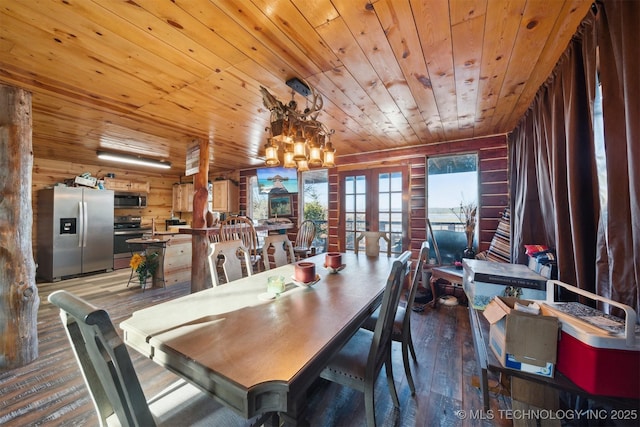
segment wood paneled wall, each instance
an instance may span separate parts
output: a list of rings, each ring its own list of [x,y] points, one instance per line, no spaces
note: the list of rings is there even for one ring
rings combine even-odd
[[[421,147],[363,154],[356,156],[341,156],[338,160],[339,167],[329,170],[329,215],[328,224],[329,250],[338,250],[338,234],[339,191],[338,172],[342,170],[379,167],[402,164],[406,165],[409,176],[409,247],[417,255],[421,242],[426,239],[426,160],[429,156],[473,152],[479,152],[480,205],[478,221],[480,239],[479,250],[487,249],[496,228],[500,214],[509,203],[508,186],[508,169],[506,136],[490,137],[427,145]],[[165,220],[171,217],[172,203],[172,188],[174,183],[185,182],[191,178],[170,173],[145,170],[130,170],[112,167],[37,159],[34,162],[32,187],[34,216],[34,224],[37,220],[37,191],[86,172],[101,179],[106,173],[114,173],[118,178],[149,182],[148,207],[142,210],[118,210],[117,214],[141,215],[143,224],[150,225],[155,218],[157,229],[162,229]],[[247,211],[248,189],[248,178],[255,174],[255,170],[244,170],[227,177],[240,181],[240,211]],[[298,223],[297,196],[294,201],[295,211],[291,221]],[[37,231],[34,226],[32,239],[36,250]],[[190,214],[184,212],[182,219],[191,220]],[[295,230],[291,229],[290,238],[295,239]]]
[[[478,246],[479,251],[487,249],[495,232],[501,212],[509,204],[508,179],[507,140],[505,135],[456,141],[361,155],[340,157],[337,162],[340,166],[330,171],[330,250],[337,250],[337,233],[339,186],[337,175],[339,170],[382,167],[401,164],[406,164],[409,175],[409,191],[410,195],[409,212],[408,248],[417,256],[422,242],[427,238],[426,222],[427,196],[426,162],[428,157],[443,155],[477,152],[479,159],[479,210],[477,219],[480,239]]]
[[[417,256],[421,244],[427,237],[426,223],[427,197],[426,161],[428,157],[441,155],[477,152],[479,159],[479,202],[478,223],[480,240],[478,244],[479,251],[487,249],[494,234],[502,211],[509,204],[507,142],[505,135],[426,145],[417,147],[349,156],[341,156],[336,160],[339,166],[329,171],[329,208],[328,231],[329,242],[328,250],[333,251],[341,250],[338,246],[338,231],[340,188],[337,175],[340,171],[404,165],[409,176],[409,240],[408,247]],[[248,177],[255,174],[255,170],[246,170],[241,172],[241,182],[240,205],[246,209],[247,203],[247,187]],[[292,218],[294,222],[298,219]]]
[[[108,173],[114,173],[117,179],[126,179],[138,181],[148,181],[150,185],[150,191],[148,195],[148,206],[144,209],[119,209],[115,211],[115,215],[140,215],[144,225],[150,226],[154,218],[158,230],[164,230],[165,220],[171,217],[173,184],[188,179],[175,174],[142,169],[138,170],[130,170],[113,167],[106,168],[102,166],[39,159],[35,157],[32,175],[32,201],[34,221],[32,239],[35,257],[37,234],[37,210],[38,190],[43,189],[72,178],[85,172],[89,172],[93,176],[101,178]]]
[[[478,220],[480,241],[479,250],[487,249],[495,231],[500,214],[509,202],[507,149],[505,136],[491,137],[428,145],[414,148],[364,154],[357,156],[343,156],[338,159],[339,167],[329,170],[329,215],[328,224],[329,250],[338,250],[338,229],[339,191],[338,172],[347,169],[371,168],[402,164],[406,165],[409,176],[409,247],[417,255],[421,242],[427,238],[426,223],[426,159],[430,156],[471,152],[479,152],[480,204]],[[118,210],[117,214],[141,215],[143,224],[148,225],[155,219],[157,229],[162,229],[165,220],[171,217],[172,203],[172,188],[174,183],[185,182],[190,178],[171,173],[142,170],[130,170],[112,167],[36,159],[34,163],[32,187],[34,216],[34,225],[37,219],[37,191],[85,172],[100,178],[107,173],[114,173],[118,178],[149,182],[148,207],[142,210]],[[248,196],[248,178],[255,174],[255,170],[244,170],[231,175],[240,182],[240,210],[246,212]],[[298,223],[297,196],[293,202],[296,210],[291,220]],[[190,213],[175,213],[190,223]],[[34,226],[32,238],[36,250],[37,230]],[[291,239],[295,239],[295,229],[289,233]]]

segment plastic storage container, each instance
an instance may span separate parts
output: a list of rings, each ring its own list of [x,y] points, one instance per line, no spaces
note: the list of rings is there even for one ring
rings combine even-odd
[[[548,281],[547,300],[541,307],[543,314],[557,316],[561,324],[561,332],[558,344],[556,369],[570,379],[577,385],[592,394],[629,398],[640,399],[640,325],[636,325],[636,312],[630,307],[556,280]],[[621,309],[625,312],[625,319],[621,319],[576,302],[564,303],[555,301],[555,290],[557,286],[592,300],[604,302]]]

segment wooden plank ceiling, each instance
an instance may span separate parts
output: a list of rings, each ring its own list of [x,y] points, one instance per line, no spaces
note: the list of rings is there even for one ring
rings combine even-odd
[[[505,133],[512,130],[549,74],[592,3],[578,0],[172,0],[15,0],[0,3],[0,83],[32,90],[34,156],[96,165],[96,150],[122,151],[172,161],[176,172],[184,171],[185,147],[196,138],[207,138],[213,142],[212,171],[263,166],[263,150],[269,118],[259,90],[261,84],[285,103],[291,98],[291,90],[284,82],[293,77],[303,78],[323,95],[325,108],[318,118],[336,132],[333,141],[339,155],[358,153]],[[298,105],[305,101],[297,94]]]

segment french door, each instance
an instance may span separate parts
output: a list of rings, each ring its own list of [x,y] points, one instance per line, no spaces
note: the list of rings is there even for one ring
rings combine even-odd
[[[408,172],[402,167],[347,171],[340,173],[341,193],[339,234],[340,238],[340,247],[348,251],[353,251],[356,236],[362,231],[385,231],[389,233],[392,254],[400,254],[406,245],[407,216],[408,208],[407,198],[408,190]],[[386,242],[381,241],[381,253],[386,252]],[[364,249],[362,240],[360,249]]]

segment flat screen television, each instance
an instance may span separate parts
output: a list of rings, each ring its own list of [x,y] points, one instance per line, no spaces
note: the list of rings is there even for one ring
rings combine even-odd
[[[260,193],[266,194],[289,193],[298,193],[298,185],[297,170],[293,168],[275,167],[265,168],[257,169],[257,176],[259,189]]]

